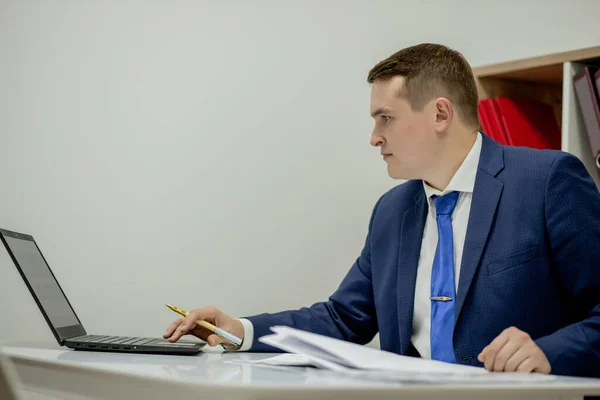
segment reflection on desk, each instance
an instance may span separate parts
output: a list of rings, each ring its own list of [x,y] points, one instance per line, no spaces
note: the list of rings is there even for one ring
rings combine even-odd
[[[152,376],[183,381],[220,383],[227,384],[255,384],[281,382],[303,384],[314,368],[270,367],[253,366],[249,364],[225,362],[230,360],[235,361],[254,360],[271,357],[275,354],[267,353],[262,354],[248,353],[199,353],[194,356],[180,356],[114,353],[99,353],[79,351],[66,351],[56,355],[56,360],[82,365],[146,376]]]
[[[4,351],[25,374],[34,374],[37,378],[29,378],[29,385],[44,387],[50,384],[80,395],[98,395],[98,390],[108,390],[105,386],[136,391],[141,396],[141,388],[156,397],[159,391],[179,391],[178,393],[201,391],[226,398],[257,398],[265,395],[269,398],[281,398],[282,393],[287,397],[302,398],[309,397],[313,400],[332,397],[348,399],[371,398],[395,398],[402,396],[437,399],[483,398],[487,400],[519,397],[520,398],[558,399],[564,397],[571,399],[600,394],[600,380],[559,377],[550,381],[517,385],[504,383],[486,384],[475,382],[456,384],[424,383],[382,381],[372,377],[352,378],[330,371],[308,367],[286,367],[251,364],[243,361],[252,361],[272,357],[273,353],[222,353],[204,352],[194,356],[155,355],[145,354],[93,352],[57,349],[5,346]]]

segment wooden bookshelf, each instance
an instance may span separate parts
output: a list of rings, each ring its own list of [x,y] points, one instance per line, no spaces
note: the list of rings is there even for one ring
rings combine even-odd
[[[556,82],[557,79],[562,82],[562,65],[566,62],[581,62],[586,63],[600,58],[600,46],[581,49],[524,59],[489,65],[482,66],[473,68],[475,75],[482,78],[493,77],[528,81],[547,82]]]
[[[572,77],[586,65],[600,66],[600,46],[581,49],[483,66],[474,67],[473,71],[476,77],[480,99],[502,96],[507,97],[538,100],[551,105],[555,111],[555,115],[561,127],[562,143],[562,150],[571,153],[581,158],[600,189],[600,181],[591,152],[573,88]]]

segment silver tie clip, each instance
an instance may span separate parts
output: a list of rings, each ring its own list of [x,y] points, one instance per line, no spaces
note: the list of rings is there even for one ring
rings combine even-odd
[[[435,301],[444,301],[444,302],[448,301],[452,301],[452,299],[451,297],[443,296],[432,296],[431,295],[430,300]]]

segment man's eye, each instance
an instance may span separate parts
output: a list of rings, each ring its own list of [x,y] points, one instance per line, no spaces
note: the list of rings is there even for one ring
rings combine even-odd
[[[384,123],[389,121],[390,118],[387,116],[381,116],[381,120],[382,119]]]

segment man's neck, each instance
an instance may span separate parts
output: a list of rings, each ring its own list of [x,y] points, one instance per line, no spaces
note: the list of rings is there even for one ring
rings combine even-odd
[[[440,155],[439,161],[432,171],[430,171],[430,176],[424,179],[428,185],[438,190],[442,191],[446,188],[457,171],[467,156],[476,141],[478,131],[470,131],[456,132],[451,140],[448,140],[446,145]]]

